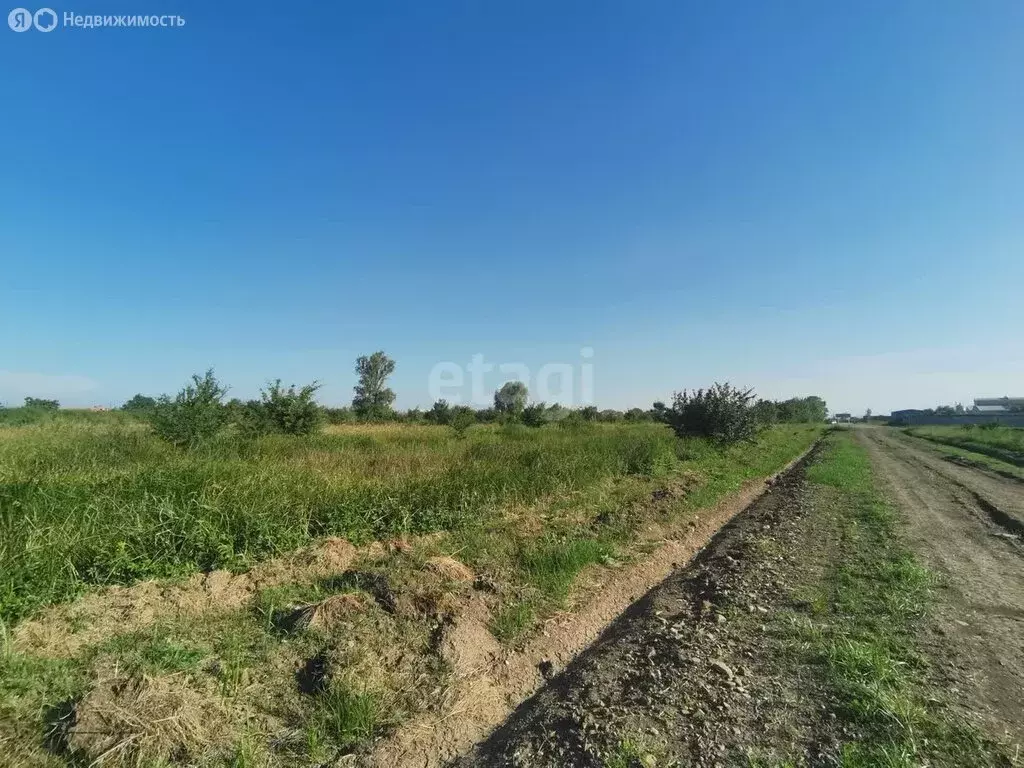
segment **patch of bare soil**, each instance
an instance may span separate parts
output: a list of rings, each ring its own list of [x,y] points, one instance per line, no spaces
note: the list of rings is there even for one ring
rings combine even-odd
[[[676,572],[632,606],[602,634],[599,640],[528,702],[474,751],[457,762],[458,766],[582,766],[683,764],[705,766],[745,763],[752,757],[785,759],[795,746],[803,754],[817,756],[830,745],[822,743],[821,712],[804,697],[814,684],[796,668],[782,669],[764,625],[800,572],[818,569],[829,553],[816,542],[830,539],[803,522],[810,503],[805,494],[801,465],[775,483],[769,492],[721,530],[690,566]],[[764,744],[780,744],[786,749],[774,755],[761,749]]]
[[[520,704],[599,636],[605,627],[643,594],[700,551],[720,528],[774,485],[773,480],[751,482],[739,493],[690,519],[681,530],[660,530],[663,536],[654,552],[640,562],[596,575],[581,591],[584,596],[576,610],[558,615],[549,620],[541,634],[519,651],[502,650],[486,628],[487,611],[462,611],[452,618],[452,646],[445,653],[457,671],[442,705],[405,723],[400,730],[374,747],[370,754],[358,757],[358,764],[375,768],[428,767],[445,765],[471,749]]]
[[[965,715],[978,723],[990,736],[1024,746],[1024,549],[1014,523],[1024,518],[1024,485],[968,467],[952,465],[879,429],[858,430],[857,436],[868,449],[877,474],[884,479],[908,520],[912,545],[942,579],[936,626],[928,641],[948,688],[955,693]]]

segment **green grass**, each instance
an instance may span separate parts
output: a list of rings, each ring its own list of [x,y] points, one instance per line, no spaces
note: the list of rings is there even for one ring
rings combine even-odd
[[[386,713],[379,697],[371,691],[360,689],[339,681],[331,682],[329,689],[316,697],[313,714],[307,725],[307,740],[314,745],[331,743],[343,749],[350,748],[368,739],[383,725]],[[315,753],[315,747],[309,751]]]
[[[240,569],[324,535],[340,535],[355,541],[460,528],[493,515],[501,505],[530,503],[547,494],[584,487],[605,478],[659,466],[672,444],[668,430],[654,425],[599,426],[579,431],[545,429],[522,432],[477,428],[464,441],[453,438],[448,430],[427,427],[383,428],[378,432],[335,430],[304,439],[275,436],[250,442],[226,436],[200,451],[185,453],[163,444],[141,427],[130,423],[86,424],[49,422],[40,425],[0,430],[0,558],[6,565],[0,576],[0,617],[13,620],[44,604],[67,599],[91,584],[129,583],[140,578],[173,576],[221,567]]]
[[[968,429],[958,426],[928,426],[909,428],[905,432],[915,437],[981,454],[1017,467],[1024,467],[1024,429],[1000,426],[991,429],[973,425]]]
[[[167,636],[163,627],[157,627],[141,632],[133,632],[118,636],[108,646],[109,650],[117,655],[120,662],[132,673],[156,674],[192,670],[198,667],[199,663],[206,655],[203,650],[185,642]]]
[[[513,644],[529,633],[536,621],[536,608],[534,604],[528,601],[516,601],[502,605],[493,615],[489,626],[492,633],[500,641],[507,644]]]
[[[473,529],[499,517],[502,508],[532,504],[553,494],[571,496],[613,478],[663,475],[679,467],[675,438],[660,424],[594,425],[576,429],[474,428],[461,440],[443,428],[407,426],[335,427],[308,438],[272,436],[248,442],[228,434],[194,452],[179,451],[159,441],[142,425],[111,414],[90,414],[90,418],[58,418],[36,425],[0,429],[0,597],[0,618],[13,622],[41,606],[70,599],[91,585],[124,584],[151,577],[175,577],[213,568],[243,569],[262,559],[290,551],[320,536],[337,535],[359,542],[402,535]],[[813,428],[778,428],[759,443],[722,452],[690,441],[682,458],[707,478],[691,502],[698,507],[740,486],[743,480],[776,469],[812,438]]]
[[[587,566],[604,562],[613,557],[614,549],[607,543],[597,539],[585,538],[570,538],[565,540],[547,539],[533,543],[522,552],[521,557],[522,568],[530,582],[535,586],[547,597],[561,600],[568,596],[569,590],[577,575]]]
[[[841,538],[840,552],[809,599],[815,607],[810,616],[793,617],[790,630],[807,661],[820,666],[841,722],[851,723],[860,735],[842,745],[840,765],[852,768],[864,766],[979,765],[999,764],[996,748],[940,704],[927,676],[927,667],[918,650],[915,635],[931,604],[933,577],[908,548],[901,535],[897,511],[878,493],[866,452],[845,432],[832,435],[822,461],[808,468],[807,478],[818,487],[819,506],[836,510]]]

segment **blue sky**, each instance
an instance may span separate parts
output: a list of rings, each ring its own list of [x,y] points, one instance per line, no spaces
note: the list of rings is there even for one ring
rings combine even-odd
[[[213,366],[239,397],[252,397],[268,378],[324,381],[323,402],[350,400],[355,356],[382,348],[397,360],[398,406],[429,405],[429,372],[440,361],[466,364],[475,353],[494,363],[580,365],[582,348],[591,348],[595,399],[606,407],[646,406],[678,389],[729,379],[772,397],[818,393],[836,410],[877,411],[1024,392],[1024,7],[1017,0],[824,3],[818,2],[340,2],[307,9],[265,3],[97,2],[54,10],[79,14],[179,13],[187,23],[177,29],[67,29],[17,34],[0,26],[0,143],[0,401],[17,402],[26,394],[57,396],[67,405],[116,404],[135,393],[175,391],[190,373]]]

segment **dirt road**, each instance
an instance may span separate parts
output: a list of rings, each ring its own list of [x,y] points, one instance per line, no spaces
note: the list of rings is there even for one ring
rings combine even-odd
[[[887,485],[906,516],[913,547],[942,581],[930,656],[956,691],[965,714],[976,719],[992,736],[1004,736],[1012,744],[1024,744],[1024,548],[1019,535],[1024,532],[1024,483],[952,463],[921,445],[881,428],[857,429],[856,438],[867,448],[876,472]]]

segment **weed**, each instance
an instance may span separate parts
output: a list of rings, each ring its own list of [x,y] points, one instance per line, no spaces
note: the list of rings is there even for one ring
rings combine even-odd
[[[197,667],[206,654],[203,650],[167,636],[165,628],[157,627],[145,631],[128,633],[118,636],[107,644],[106,649],[116,654],[119,662],[132,672],[138,672],[151,674],[186,671]]]
[[[522,567],[531,583],[547,597],[560,600],[565,598],[577,574],[587,566],[604,562],[614,557],[614,548],[607,543],[596,539],[571,538],[566,540],[549,539],[543,540],[526,548],[520,556]]]
[[[490,624],[490,630],[499,641],[508,644],[513,644],[526,635],[532,628],[536,620],[536,610],[532,603],[525,601],[518,601],[504,605],[493,614]]]
[[[382,724],[383,708],[378,696],[367,690],[361,690],[339,681],[333,681],[329,689],[316,697],[315,709],[308,725],[308,732],[316,745],[328,740],[344,749],[369,739]]]

